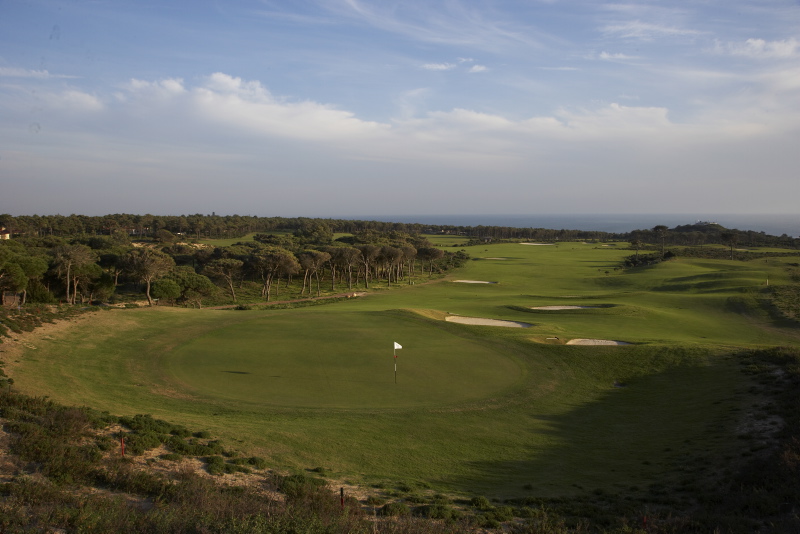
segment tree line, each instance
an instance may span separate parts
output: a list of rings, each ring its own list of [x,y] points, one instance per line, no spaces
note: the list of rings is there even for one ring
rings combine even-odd
[[[463,263],[468,257],[464,251],[450,252],[434,246],[423,236],[394,230],[386,232],[369,229],[335,239],[332,228],[323,220],[306,220],[293,232],[256,233],[253,239],[219,247],[183,241],[162,227],[153,237],[133,241],[126,231],[119,229],[109,235],[80,234],[69,236],[23,236],[0,243],[0,289],[19,296],[19,305],[28,302],[53,303],[59,301],[72,304],[111,300],[122,293],[140,291],[151,305],[158,300],[198,307],[206,300],[239,302],[239,292],[244,289],[250,301],[255,297],[269,302],[283,291],[295,297],[310,297],[358,288],[370,289],[376,285],[410,284]]]
[[[786,235],[776,236],[750,230],[727,229],[715,223],[699,222],[670,229],[661,225],[651,229],[638,229],[630,232],[616,233],[569,229],[526,228],[480,225],[438,225],[341,219],[294,217],[262,217],[246,215],[160,215],[112,214],[101,216],[69,215],[23,215],[15,217],[7,214],[0,214],[0,226],[5,227],[13,237],[28,237],[92,235],[112,235],[121,231],[134,238],[155,238],[164,232],[185,238],[238,238],[254,232],[267,233],[282,230],[296,231],[315,222],[321,222],[333,232],[355,234],[368,231],[383,233],[394,231],[412,235],[428,234],[456,235],[481,242],[516,240],[536,240],[549,242],[583,240],[612,241],[626,241],[637,240],[643,243],[688,246],[724,243],[732,238],[728,234],[732,234],[737,243],[743,246],[772,246],[784,248],[800,248],[800,239]]]

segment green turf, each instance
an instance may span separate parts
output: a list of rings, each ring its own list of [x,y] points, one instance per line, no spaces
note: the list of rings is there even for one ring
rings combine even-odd
[[[626,272],[614,269],[631,252],[625,245],[562,243],[557,246],[496,245],[468,247],[473,260],[444,280],[378,291],[369,296],[320,307],[277,311],[226,311],[161,308],[97,312],[94,321],[40,341],[13,368],[19,389],[69,403],[85,404],[119,414],[147,413],[198,429],[208,429],[237,448],[269,459],[273,467],[285,469],[324,467],[337,478],[364,483],[410,483],[445,490],[501,496],[569,494],[587,490],[641,487],[674,475],[687,458],[710,451],[722,457],[732,452],[741,413],[747,410],[749,385],[732,355],[738,347],[798,345],[798,329],[777,323],[759,304],[768,277],[772,285],[786,280],[785,265],[797,258],[750,262],[682,259]],[[450,324],[441,320],[447,313],[529,322],[532,328],[516,329]],[[566,340],[579,337],[624,340],[633,345],[617,347],[564,346]],[[533,306],[573,304],[599,308],[538,312]],[[394,384],[392,342],[404,345],[398,353],[398,384]],[[496,284],[461,284],[454,280],[485,280]]]
[[[481,399],[504,391],[519,381],[522,370],[518,364],[501,353],[438,328],[436,324],[407,314],[351,312],[330,314],[324,310],[290,314],[263,316],[237,324],[215,329],[183,345],[170,354],[167,365],[169,371],[194,394],[222,398],[250,404],[321,408],[400,408],[434,405],[448,405]],[[395,351],[393,345],[395,339],[402,340],[403,349]],[[398,362],[397,377],[393,370]]]

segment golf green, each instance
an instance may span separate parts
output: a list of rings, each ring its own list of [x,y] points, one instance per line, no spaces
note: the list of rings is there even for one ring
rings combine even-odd
[[[250,404],[310,408],[329,408],[365,410],[458,404],[492,396],[512,388],[522,378],[523,368],[510,357],[494,350],[489,345],[462,338],[444,325],[403,312],[306,312],[306,313],[263,315],[242,323],[224,325],[177,346],[162,360],[166,374],[172,377],[182,389],[200,398],[233,401]],[[394,341],[402,345],[395,358]]]

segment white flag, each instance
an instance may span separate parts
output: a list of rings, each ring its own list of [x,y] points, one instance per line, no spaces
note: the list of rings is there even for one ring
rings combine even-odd
[[[394,349],[402,349],[402,347],[399,343],[395,342],[394,343]]]

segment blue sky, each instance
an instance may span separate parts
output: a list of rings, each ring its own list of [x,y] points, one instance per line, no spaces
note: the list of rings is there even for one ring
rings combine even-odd
[[[204,213],[297,216],[356,216],[365,214],[632,213],[796,213],[800,189],[800,6],[796,0],[729,0],[605,2],[574,0],[466,0],[420,1],[324,0],[206,2],[0,0],[0,214]]]

